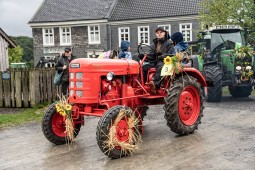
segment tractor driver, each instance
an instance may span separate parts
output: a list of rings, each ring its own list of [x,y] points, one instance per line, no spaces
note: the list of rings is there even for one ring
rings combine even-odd
[[[156,94],[157,91],[160,87],[161,82],[161,78],[160,73],[161,75],[161,70],[164,64],[163,59],[164,61],[164,55],[162,54],[170,54],[173,49],[173,44],[170,39],[168,32],[161,27],[159,27],[155,30],[156,36],[156,37],[153,41],[152,49],[151,49],[147,58],[142,67],[143,68],[143,72],[144,80],[146,81],[148,70],[153,67],[156,67],[156,71],[153,77],[153,81],[151,81],[150,80],[149,85],[151,89],[151,94]],[[138,56],[141,60],[143,58],[143,54]]]

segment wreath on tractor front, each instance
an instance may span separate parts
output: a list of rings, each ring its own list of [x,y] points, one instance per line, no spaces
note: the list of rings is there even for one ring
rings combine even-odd
[[[246,79],[251,77],[253,74],[252,68],[253,64],[253,58],[255,54],[253,49],[251,47],[247,46],[241,46],[243,47],[236,48],[234,52],[235,58],[235,65],[241,67],[240,70],[241,76],[243,80],[247,80]]]

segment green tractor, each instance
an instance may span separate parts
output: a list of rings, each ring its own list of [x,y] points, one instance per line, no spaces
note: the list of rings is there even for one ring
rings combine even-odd
[[[253,89],[255,82],[254,78],[255,64],[255,57],[254,52],[252,47],[248,46],[247,39],[247,29],[243,29],[239,26],[235,25],[222,25],[209,28],[204,32],[200,32],[201,38],[198,44],[198,55],[192,58],[193,62],[193,66],[199,70],[203,74],[206,79],[208,87],[205,91],[205,95],[206,101],[211,102],[217,102],[221,101],[222,95],[222,87],[227,86],[232,97],[248,97],[251,93]]]

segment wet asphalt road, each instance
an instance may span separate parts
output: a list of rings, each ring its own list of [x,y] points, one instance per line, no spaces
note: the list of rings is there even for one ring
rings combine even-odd
[[[31,124],[0,131],[0,169],[112,169],[131,169],[187,169],[192,170],[203,169],[255,169],[255,98],[248,98],[240,100],[229,97],[224,97],[222,103],[205,103],[204,116],[198,130],[193,135],[179,137],[167,127],[164,115],[163,106],[151,106],[146,117],[144,122],[145,132],[142,138],[143,142],[140,151],[132,156],[114,160],[110,159],[102,153],[97,145],[96,136],[96,128],[99,118],[93,117],[86,117],[84,126],[73,144],[69,146],[68,145],[56,146],[47,141],[42,132],[39,124]]]

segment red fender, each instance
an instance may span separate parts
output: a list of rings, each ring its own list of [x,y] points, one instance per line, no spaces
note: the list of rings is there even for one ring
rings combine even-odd
[[[183,68],[182,72],[186,73],[191,76],[197,79],[197,80],[201,85],[201,86],[205,87],[207,86],[205,78],[203,76],[197,69],[193,68]]]

